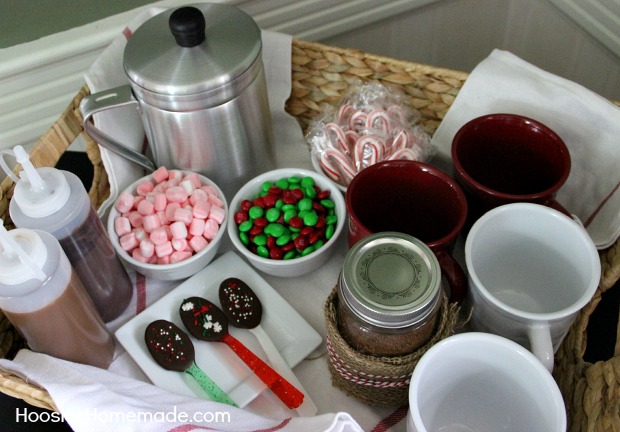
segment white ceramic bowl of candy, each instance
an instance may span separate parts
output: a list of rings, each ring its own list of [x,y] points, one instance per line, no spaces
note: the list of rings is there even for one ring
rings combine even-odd
[[[108,233],[116,252],[121,259],[138,272],[150,278],[161,280],[175,280],[187,278],[202,270],[216,255],[224,235],[228,214],[227,202],[220,188],[208,178],[199,174],[181,170],[168,170],[163,166],[153,173],[136,181],[119,194],[109,214],[107,226]]]
[[[231,201],[227,229],[234,247],[258,270],[278,277],[295,277],[312,272],[326,262],[332,254],[335,245],[343,230],[346,212],[343,195],[332,181],[323,175],[309,170],[294,168],[281,168],[264,173],[247,182],[236,194]]]

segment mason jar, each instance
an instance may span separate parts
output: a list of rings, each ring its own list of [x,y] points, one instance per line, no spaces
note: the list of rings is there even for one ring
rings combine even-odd
[[[428,341],[434,333],[443,300],[441,270],[437,259],[432,251],[417,238],[399,232],[381,232],[366,237],[355,244],[347,253],[338,283],[338,328],[343,338],[358,352],[375,356],[396,356],[410,354]]]

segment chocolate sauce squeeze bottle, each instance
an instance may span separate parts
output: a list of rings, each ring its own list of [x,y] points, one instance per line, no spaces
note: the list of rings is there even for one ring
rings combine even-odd
[[[69,172],[48,167],[34,168],[26,151],[19,145],[12,150],[3,150],[2,153],[12,155],[23,168],[18,177],[8,167],[3,157],[0,157],[0,164],[5,171],[15,182],[14,194],[9,207],[11,219],[17,227],[46,231],[54,236],[59,242],[105,323],[118,317],[127,307],[132,297],[133,285],[124,267],[116,254],[102,222],[90,201],[87,191],[77,176]]]
[[[114,340],[97,312],[93,303],[57,240],[49,233],[43,231],[17,228],[8,232],[2,223],[0,227],[0,308],[8,319],[26,340],[30,349],[59,358],[106,369],[114,358]]]

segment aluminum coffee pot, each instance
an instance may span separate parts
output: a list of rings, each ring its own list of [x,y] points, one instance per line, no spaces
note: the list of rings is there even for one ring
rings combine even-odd
[[[260,29],[251,17],[235,7],[220,4],[200,3],[166,11],[153,17],[140,26],[129,39],[124,51],[123,67],[130,83],[85,97],[80,104],[85,130],[102,146],[150,170],[161,166],[196,171],[208,177],[219,185],[229,199],[249,179],[272,168],[274,163],[272,129],[262,57],[262,45]],[[101,111],[134,103],[140,114],[152,155],[152,160],[113,139],[95,127],[91,121],[92,115]]]

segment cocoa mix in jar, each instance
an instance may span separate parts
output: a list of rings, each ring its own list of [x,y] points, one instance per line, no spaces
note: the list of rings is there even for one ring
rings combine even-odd
[[[347,254],[338,284],[338,327],[342,337],[358,352],[375,356],[394,356],[410,354],[429,340],[434,333],[442,300],[441,271],[435,255],[423,242],[411,236],[395,232],[382,232],[367,237],[355,244]]]

